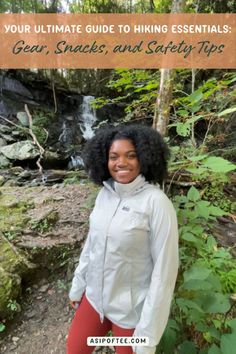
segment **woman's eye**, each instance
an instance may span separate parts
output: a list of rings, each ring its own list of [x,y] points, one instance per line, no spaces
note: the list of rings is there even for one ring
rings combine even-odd
[[[109,156],[109,159],[113,161],[117,159],[117,157],[112,155],[113,156]]]
[[[137,157],[137,155],[135,154],[129,154],[128,157],[129,159],[133,159]]]

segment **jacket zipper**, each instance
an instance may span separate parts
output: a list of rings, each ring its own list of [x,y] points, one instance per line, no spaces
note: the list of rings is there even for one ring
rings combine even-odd
[[[106,254],[107,246],[107,239],[108,231],[112,222],[113,219],[120,205],[122,200],[120,198],[119,201],[115,210],[111,218],[107,228],[106,231],[106,235],[104,251],[103,264],[103,270],[102,287],[102,312],[103,310],[103,297],[104,281],[104,267]],[[100,320],[102,324],[104,320],[104,312],[100,313]]]

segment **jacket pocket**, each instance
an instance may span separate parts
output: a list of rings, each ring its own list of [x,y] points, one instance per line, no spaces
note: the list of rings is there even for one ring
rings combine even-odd
[[[145,214],[141,212],[137,211],[132,211],[130,214],[130,224],[132,228],[136,229],[140,229],[144,230],[149,231],[149,225],[148,216]]]

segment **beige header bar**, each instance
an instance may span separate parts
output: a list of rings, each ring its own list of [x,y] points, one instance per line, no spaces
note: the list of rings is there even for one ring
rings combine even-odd
[[[223,68],[236,68],[236,14],[0,14],[0,37],[1,43],[0,68]]]

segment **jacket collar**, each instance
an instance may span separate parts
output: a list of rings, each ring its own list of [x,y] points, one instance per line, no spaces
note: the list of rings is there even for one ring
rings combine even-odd
[[[140,175],[137,176],[136,179],[131,182],[127,184],[118,183],[111,178],[106,181],[103,182],[104,186],[108,189],[114,193],[114,192],[120,196],[121,197],[123,197],[134,194],[144,187],[144,186],[148,185],[148,183],[145,179],[145,177],[140,174]]]

